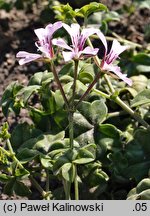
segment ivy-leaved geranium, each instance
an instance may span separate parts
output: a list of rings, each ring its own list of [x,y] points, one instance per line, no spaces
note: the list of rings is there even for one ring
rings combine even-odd
[[[53,44],[65,49],[69,51],[63,51],[62,53],[65,61],[69,61],[73,59],[74,59],[78,60],[83,58],[83,56],[87,57],[91,57],[96,55],[98,53],[99,49],[100,48],[93,48],[89,46],[86,46],[85,48],[85,43],[88,37],[99,32],[100,36],[101,36],[100,38],[103,44],[107,43],[106,42],[105,36],[103,34],[99,29],[93,28],[86,28],[81,31],[80,29],[81,29],[80,25],[76,23],[71,24],[71,26],[67,25],[68,24],[63,23],[62,27],[63,26],[69,35],[70,35],[72,44],[69,46],[65,40],[60,38],[56,39],[53,39]]]
[[[58,22],[53,23],[55,24],[50,24],[48,25],[44,28],[39,28],[34,30],[34,31],[37,36],[39,40],[35,42],[35,44],[37,47],[39,49],[37,50],[42,52],[42,54],[31,53],[24,51],[19,51],[16,56],[16,57],[20,59],[19,62],[20,66],[21,65],[28,63],[32,61],[40,60],[43,61],[52,59],[54,56],[54,54],[52,44],[52,39],[53,35],[58,29],[62,27],[62,22],[60,21]]]

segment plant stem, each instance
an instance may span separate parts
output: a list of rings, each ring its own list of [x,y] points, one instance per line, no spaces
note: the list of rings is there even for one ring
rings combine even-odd
[[[70,144],[70,148],[73,149],[74,132],[74,122],[73,118],[75,110],[74,103],[76,91],[76,84],[78,72],[78,68],[79,62],[80,61],[76,60],[73,62],[75,63],[74,70],[74,79],[72,87],[72,96],[70,101],[68,113],[69,127],[69,134]]]
[[[69,109],[69,105],[68,100],[66,96],[61,83],[57,74],[53,61],[51,61],[51,69],[53,73],[55,80],[61,93],[64,100],[65,104],[67,108],[68,109]]]
[[[106,75],[108,74],[104,74],[104,78],[110,90],[111,94],[114,94],[115,92],[115,90],[112,84],[111,83],[111,82],[108,76]]]
[[[44,191],[43,189],[33,177],[31,174],[29,177],[32,183],[40,193],[44,199],[48,199],[47,198],[49,195],[49,193]]]
[[[11,157],[11,155],[8,151],[1,147],[0,148],[0,149],[3,153],[9,157]]]
[[[65,194],[65,199],[67,200],[71,200],[70,192],[71,184],[71,183],[64,179],[63,182]]]
[[[74,102],[76,90],[76,84],[78,73],[78,69],[79,61],[77,60],[74,61],[75,65],[74,74],[74,79],[72,88],[72,92],[73,92],[71,101],[72,105],[73,106],[74,106]]]
[[[79,105],[88,94],[92,89],[93,87],[97,82],[100,77],[100,73],[98,73],[93,81],[88,87],[84,94],[80,97],[79,101],[76,103],[75,108]]]
[[[110,95],[107,94],[97,89],[92,89],[92,91],[107,99],[110,99]]]
[[[73,149],[74,133],[74,127],[73,129],[74,125],[73,118],[74,113],[71,109],[68,114],[69,116],[68,115],[69,123],[69,133],[70,145],[70,149]]]
[[[119,105],[127,112],[132,116],[133,116],[135,120],[136,120],[142,125],[146,128],[149,128],[150,130],[150,125],[135,112],[126,104],[117,96],[117,97],[113,99],[118,105]]]
[[[75,164],[75,178],[74,182],[75,194],[75,200],[79,200],[79,189],[77,177],[77,167]]]
[[[24,167],[17,158],[16,159],[15,152],[13,150],[9,139],[6,140],[7,146],[10,152],[10,156],[12,159],[13,160],[16,162],[21,169],[26,169]]]
[[[46,169],[46,192],[48,193],[50,189],[48,188],[50,188],[49,181],[49,170]],[[45,198],[48,200],[50,200],[50,195],[49,195]]]
[[[107,114],[107,120],[109,118],[122,116],[125,115],[127,115],[127,112],[123,110],[120,111],[116,112],[118,111],[110,113]]]

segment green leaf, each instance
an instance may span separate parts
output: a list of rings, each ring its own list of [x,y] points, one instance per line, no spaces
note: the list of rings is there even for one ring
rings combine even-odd
[[[17,180],[25,178],[30,175],[29,171],[25,169],[23,169],[17,168],[15,171],[15,176]]]
[[[54,94],[49,88],[45,88],[41,90],[41,98],[40,98],[42,106],[43,106],[44,110],[50,114],[53,114],[56,110],[57,106],[56,108],[56,104]]]
[[[118,94],[123,93],[129,92],[132,97],[135,97],[137,95],[137,91],[133,88],[129,87],[124,87],[126,88],[122,88],[119,92],[120,93]]]
[[[132,88],[134,89],[138,92],[139,92],[143,90],[145,90],[146,86],[147,88],[148,82],[148,78],[146,76],[142,75],[137,75],[139,76],[132,76],[132,79],[133,83]]]
[[[143,105],[150,103],[150,89],[146,89],[144,90],[135,96],[135,97],[131,102],[131,107],[135,107]]]
[[[53,6],[54,11],[56,11],[56,15],[55,18],[64,22],[66,22],[66,20],[72,20],[75,16],[76,14],[73,9],[69,4],[63,5],[64,4],[60,4],[57,6]]]
[[[143,149],[146,155],[149,155],[150,153],[150,144],[149,146],[150,135],[149,130],[142,129],[138,129],[135,133],[134,138],[135,142],[140,145]]]
[[[29,84],[28,82],[28,86],[35,85],[40,85],[38,86],[45,85],[46,85],[50,83],[53,79],[53,74],[51,72],[45,71],[43,72],[38,72],[33,75],[30,79]]]
[[[74,67],[72,62],[69,63],[64,65],[59,72],[59,74],[58,74],[60,78],[60,79],[65,75],[73,76],[74,68]]]
[[[120,135],[121,132],[113,125],[111,124],[100,124],[95,130],[94,136],[94,140],[97,145],[97,158],[101,158],[107,156],[105,155],[107,151],[107,150],[112,151],[115,149],[121,148],[122,146]]]
[[[51,122],[50,115],[46,113],[43,111],[41,111],[35,108],[32,108],[30,112],[30,116],[35,125],[35,126],[37,129],[46,132],[44,131],[48,131],[51,124]]]
[[[13,189],[15,193],[16,194],[20,196],[27,196],[28,197],[31,193],[30,189],[22,182],[16,180],[14,186],[13,184]]]
[[[119,139],[120,137],[120,132],[122,132],[118,130],[114,125],[110,124],[103,124],[99,125],[99,131],[108,137],[113,138]]]
[[[32,94],[33,94],[39,91],[41,87],[38,85],[34,85],[30,86],[27,86],[23,88],[17,93],[17,97],[20,97],[26,105],[26,103],[27,103]]]
[[[148,162],[141,162],[130,166],[124,170],[124,175],[125,177],[130,179],[134,179],[138,182],[147,175],[150,165],[150,161]],[[140,169],[140,173],[139,171]]]
[[[76,16],[79,16],[85,18],[83,17],[88,17],[90,15],[95,12],[102,11],[107,11],[107,7],[104,5],[100,3],[94,2],[91,3],[84,6],[79,9],[74,10],[76,11]]]
[[[100,193],[101,193],[105,191],[107,186],[107,182],[109,178],[109,177],[105,172],[100,169],[96,169],[96,170],[90,173],[90,175],[88,175],[87,180],[88,184],[90,188],[93,187],[99,186],[100,188],[99,194]]]
[[[60,170],[60,169],[64,164],[69,163],[70,163],[69,159],[64,155],[63,155],[59,157],[56,161],[53,166],[53,171],[55,174],[55,175],[59,174]]]
[[[79,72],[78,79],[85,84],[87,83],[91,83],[94,79],[94,74],[95,76],[93,65],[89,64],[85,63],[87,64],[84,64],[81,68]]]
[[[14,189],[14,187],[16,180],[17,179],[13,178],[9,180],[7,184],[6,182],[6,185],[4,187],[4,193],[6,193],[8,195],[13,195]]]
[[[143,2],[142,0],[139,6],[141,8],[145,8],[150,9],[150,4],[149,0],[144,0]]]
[[[83,101],[78,107],[79,108],[77,108],[80,113],[89,121],[94,124],[98,124],[102,123],[105,119],[107,115],[107,108],[104,102],[100,100],[95,100],[95,101],[91,103]]]
[[[41,135],[37,138],[37,142],[35,143],[34,148],[35,149],[40,151],[41,150],[45,152],[51,151],[50,150],[51,146],[55,143],[57,143],[61,141],[64,137],[65,134],[63,130],[62,132],[61,132],[57,134],[45,134]]]
[[[145,65],[150,66],[150,54],[143,53],[139,53],[137,54],[132,57],[132,61],[141,65]]]
[[[13,195],[15,193],[16,195],[23,196],[29,196],[31,193],[30,189],[22,182],[21,182],[17,180],[15,179],[17,178],[12,178],[4,187],[4,193],[8,194],[9,195]]]
[[[79,142],[81,147],[87,145],[89,143],[94,143],[95,142],[94,137],[94,129],[94,128],[87,131],[86,132],[81,134],[77,137],[76,136],[76,141],[78,141],[78,144]]]
[[[78,112],[75,112],[74,115],[74,137],[76,137],[82,134],[83,133],[84,133],[89,130],[93,128],[93,125],[92,125],[87,121],[85,117]]]
[[[16,96],[19,91],[24,87],[16,82],[12,82],[6,89],[4,92],[0,103],[2,107],[3,114],[6,116],[8,116],[9,112],[12,111],[16,114],[19,114],[21,106],[21,103],[20,102],[16,100]]]
[[[30,139],[38,136],[42,133],[41,131],[37,129],[25,122],[21,124],[18,124],[14,129],[11,135],[11,139],[10,140],[13,147],[13,148],[17,149],[19,147],[26,141]]]
[[[139,193],[140,193],[145,190],[150,189],[150,178],[143,178],[145,179],[141,179],[143,180],[139,182],[136,188],[136,192]]]
[[[143,200],[150,200],[150,189],[146,189],[148,190],[145,190],[139,194],[138,195],[138,199]]]
[[[67,180],[69,182],[73,182],[75,177],[75,168],[74,164],[70,163],[65,163],[61,168],[63,178]]]
[[[36,150],[25,148],[22,149],[22,151],[21,149],[17,155],[18,160],[22,163],[26,163],[33,160],[36,156],[41,155],[39,154],[41,153]]]
[[[5,174],[0,174],[0,182],[5,183],[9,181],[9,180],[13,178],[12,176],[9,176]]]
[[[40,159],[41,163],[44,168],[49,169],[51,170],[53,165],[53,163],[51,157],[50,157],[47,155],[40,155]]]
[[[103,16],[103,21],[107,22],[114,21],[120,21],[120,17],[119,13],[118,13],[115,11],[109,11],[103,15],[104,17]]]
[[[37,150],[37,153],[36,152],[36,151],[31,152],[31,156],[35,156],[37,155],[38,152],[45,153],[49,151],[51,151],[51,147],[53,150],[53,146],[54,144],[56,145],[57,143],[57,146],[61,146],[62,148],[62,144],[61,142],[64,138],[64,131],[59,132],[61,133],[54,134],[48,133],[39,135],[37,138],[31,139],[30,139],[22,144],[23,145],[19,148],[19,152],[26,148],[30,149]],[[32,154],[33,152],[33,155]]]
[[[78,152],[78,156],[77,157],[73,162],[73,163],[78,164],[85,164],[91,162],[95,160],[95,154],[94,156],[91,152],[84,148],[81,148]]]
[[[150,71],[150,66],[144,65],[138,65],[137,64],[136,69],[139,73],[149,73]]]
[[[88,187],[93,189],[94,190],[93,186],[94,187],[96,187],[95,189],[97,192],[97,189],[99,194],[103,193],[106,189],[107,185],[107,181],[109,180],[109,176],[102,170],[102,164],[98,161],[96,162],[95,162],[84,165],[82,173],[84,180],[88,185]]]

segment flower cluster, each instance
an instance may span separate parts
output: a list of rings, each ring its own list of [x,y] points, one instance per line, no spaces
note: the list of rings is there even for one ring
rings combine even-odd
[[[105,53],[100,66],[101,70],[106,71],[111,71],[131,87],[132,83],[131,79],[127,78],[126,75],[121,73],[120,67],[114,64],[114,62],[119,56],[123,51],[127,49],[127,46],[123,46],[116,40],[113,41],[111,49],[107,55],[108,46],[107,48],[107,42],[105,37],[102,32],[98,29],[92,28],[86,28],[80,31],[80,24],[75,23],[70,26],[60,21],[48,25],[44,28],[40,28],[35,30],[35,34],[36,34],[39,40],[34,44],[37,46],[38,50],[42,52],[42,54],[31,53],[23,51],[19,51],[16,56],[19,60],[19,64],[22,65],[32,61],[51,61],[54,57],[53,45],[66,49],[62,53],[65,61],[84,59],[83,58],[96,56],[99,50],[98,48],[93,48],[89,46],[85,46],[86,41],[91,35],[96,34],[103,43],[105,49]],[[53,35],[56,31],[63,27],[70,36],[72,45],[68,45],[66,41],[61,38],[53,39]]]

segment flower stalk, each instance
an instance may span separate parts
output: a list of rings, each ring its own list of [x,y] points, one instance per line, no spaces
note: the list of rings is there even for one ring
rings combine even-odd
[[[77,165],[75,165],[75,178],[74,182],[75,194],[75,200],[79,200],[79,189],[78,182],[77,169]]]
[[[53,73],[54,77],[55,80],[57,84],[63,98],[66,106],[69,111],[69,103],[64,91],[62,85],[60,81],[57,73],[54,65],[53,61],[50,62],[51,66],[51,69]]]

